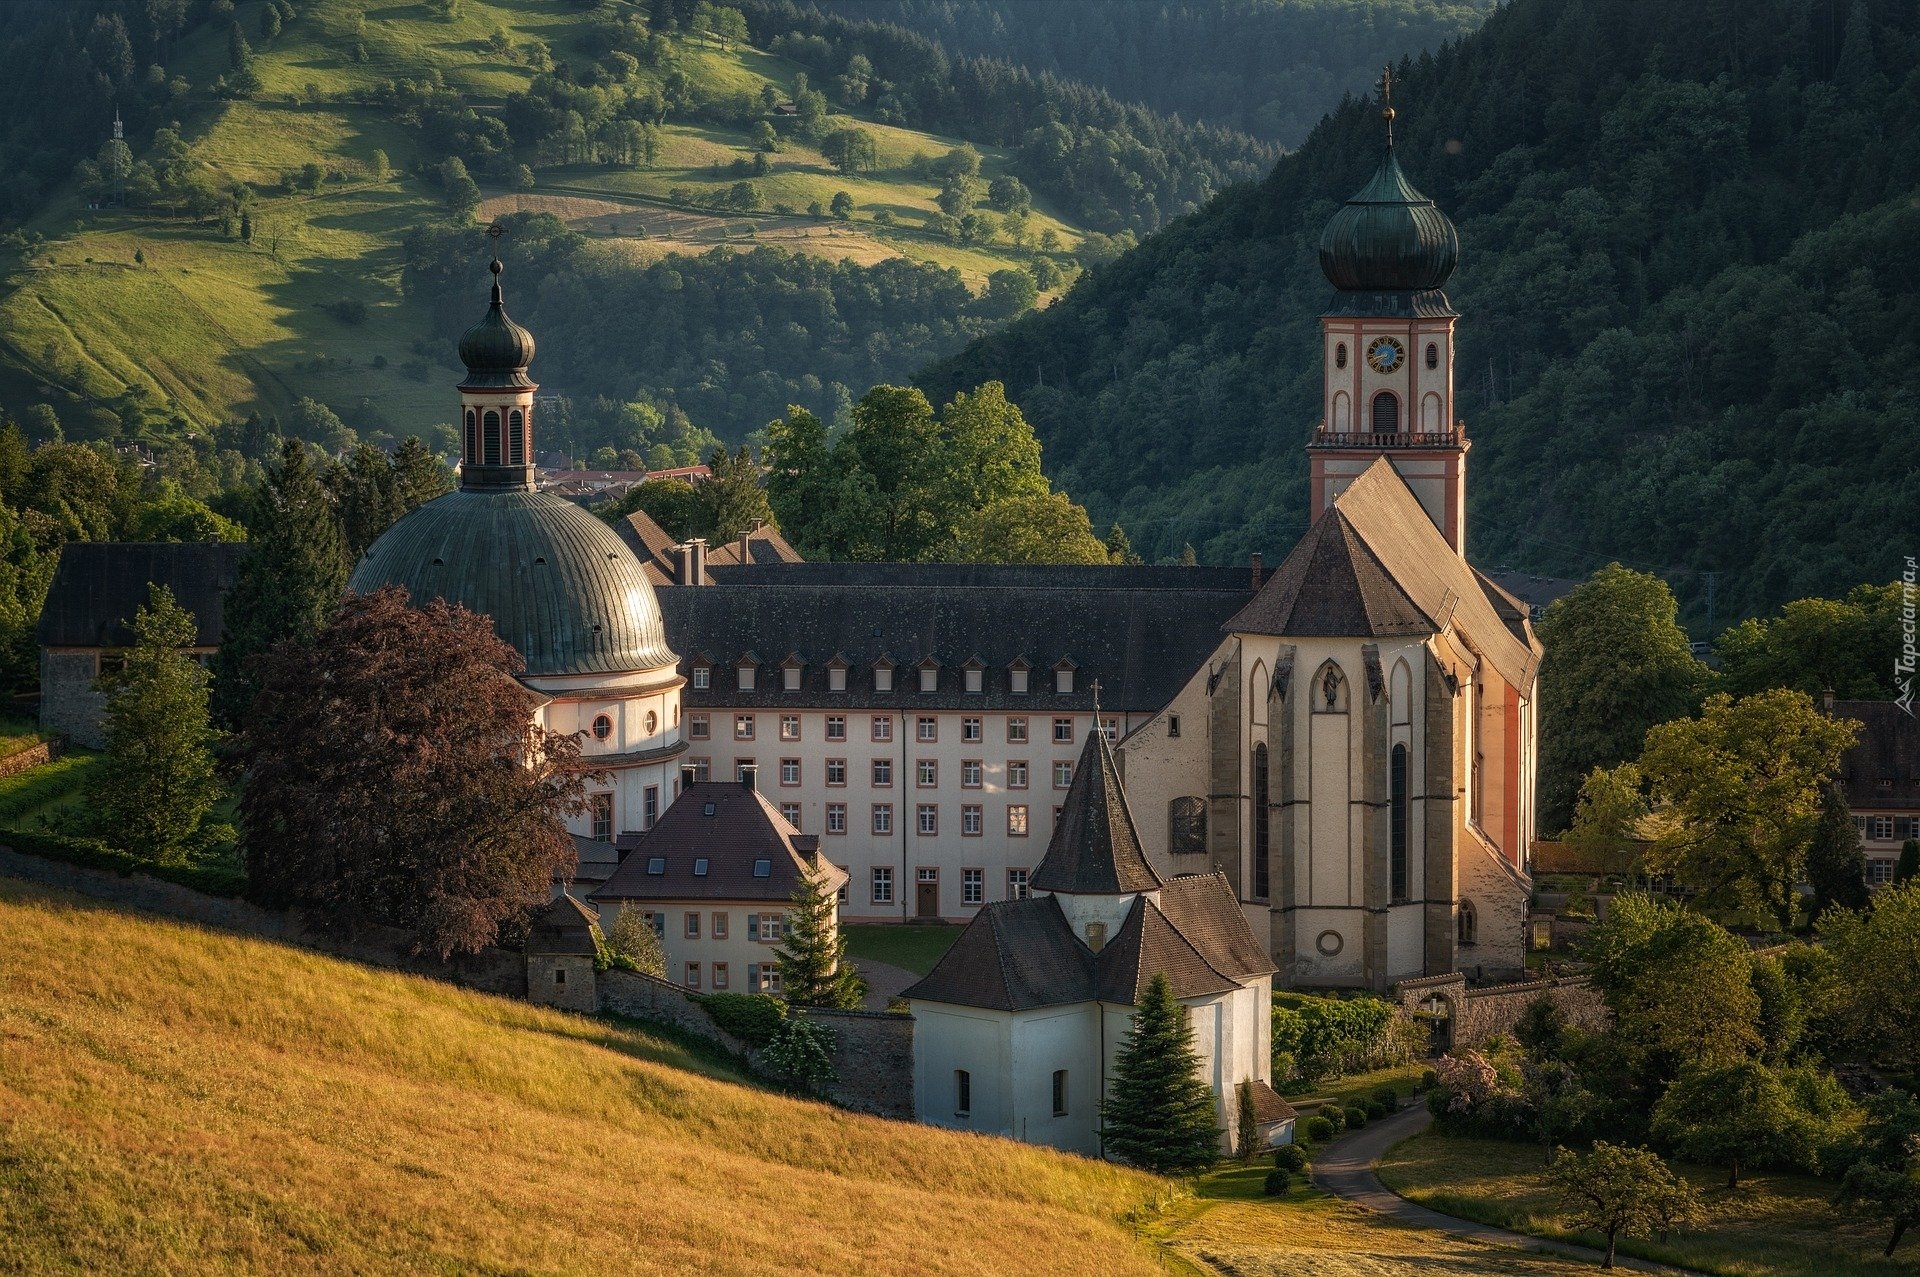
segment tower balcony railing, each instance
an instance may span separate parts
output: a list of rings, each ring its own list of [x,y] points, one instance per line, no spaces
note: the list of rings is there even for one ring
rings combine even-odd
[[[1382,432],[1347,430],[1342,431],[1330,430],[1323,421],[1317,427],[1311,444],[1315,446],[1350,448],[1456,448],[1461,446],[1464,437],[1463,430],[1457,425],[1452,429],[1440,431]]]

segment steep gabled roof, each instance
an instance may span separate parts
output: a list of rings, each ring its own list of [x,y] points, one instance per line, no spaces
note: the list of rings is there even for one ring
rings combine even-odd
[[[1541,651],[1523,621],[1518,633],[1503,620],[1480,577],[1449,544],[1389,460],[1379,457],[1341,492],[1264,588],[1225,628],[1231,632],[1291,636],[1385,637],[1457,629],[1510,685],[1528,687]]]
[[[1167,881],[1159,896],[1158,907],[1172,925],[1220,971],[1239,980],[1273,973],[1277,969],[1267,950],[1247,920],[1225,875],[1218,871],[1206,874],[1182,875]]]
[[[1044,858],[1034,872],[1030,884],[1035,891],[1117,895],[1158,889],[1162,882],[1145,855],[1122,789],[1110,746],[1103,731],[1090,731]]]
[[[1217,968],[1145,897],[1137,897],[1118,934],[1107,943],[1097,956],[1099,998],[1104,1001],[1134,1005],[1156,974],[1166,975],[1176,997],[1185,998],[1228,992],[1239,987],[1239,982]]]
[[[1050,895],[993,903],[980,911],[930,973],[903,993],[906,998],[1009,1011],[1094,1000],[1096,990],[1094,955],[1076,939],[1059,906]]]
[[[593,932],[598,920],[594,913],[573,896],[563,893],[534,918],[524,949],[527,954],[597,956],[598,951]]]

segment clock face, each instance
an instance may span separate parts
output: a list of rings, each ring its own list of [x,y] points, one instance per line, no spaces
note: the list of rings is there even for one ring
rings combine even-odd
[[[1397,339],[1389,336],[1377,337],[1367,345],[1366,356],[1369,366],[1375,371],[1381,373],[1389,373],[1397,371],[1405,362],[1405,349]]]

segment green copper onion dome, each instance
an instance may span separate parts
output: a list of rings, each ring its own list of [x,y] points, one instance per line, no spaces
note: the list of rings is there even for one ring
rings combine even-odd
[[[510,319],[504,311],[502,290],[499,280],[503,267],[497,257],[489,266],[494,278],[489,309],[483,318],[464,333],[459,342],[459,354],[468,371],[461,389],[533,387],[527,371],[535,352],[535,342],[530,332]]]
[[[1459,249],[1457,230],[1435,203],[1417,191],[1402,172],[1389,142],[1387,153],[1372,179],[1335,214],[1324,230],[1319,243],[1319,257],[1323,272],[1336,289],[1346,292],[1416,292],[1443,288],[1456,267]]]

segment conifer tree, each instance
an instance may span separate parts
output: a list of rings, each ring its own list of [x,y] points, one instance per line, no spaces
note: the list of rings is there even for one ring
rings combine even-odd
[[[1896,864],[1894,879],[1896,884],[1909,882],[1920,876],[1920,840],[1910,838],[1903,843],[1902,850]]]
[[[409,436],[393,454],[392,466],[403,513],[452,490],[452,478],[448,470],[424,445],[417,436]]]
[[[185,649],[195,645],[198,628],[194,617],[179,606],[166,586],[152,585],[148,604],[139,609],[131,625],[135,638],[122,669],[100,680],[107,697],[104,722],[105,752],[88,783],[89,802],[108,840],[127,851],[158,863],[178,863],[185,844],[219,796],[209,721],[209,674]]]
[[[1101,1105],[1103,1147],[1107,1154],[1135,1166],[1159,1173],[1196,1172],[1216,1161],[1221,1130],[1216,1124],[1213,1092],[1199,1074],[1199,1059],[1180,1006],[1164,973],[1153,976],[1136,1010],[1133,1023],[1117,1057],[1108,1098]]]
[[[760,464],[743,444],[736,453],[729,455],[725,449],[715,449],[709,460],[710,478],[696,490],[701,521],[713,543],[718,544],[734,539],[758,520],[774,525],[774,515],[763,486]]]
[[[258,685],[248,664],[283,640],[306,644],[326,623],[346,586],[348,564],[330,498],[303,444],[289,439],[256,496],[247,552],[225,601],[224,632],[215,667],[214,708],[223,725],[236,726],[248,710]]]
[[[1836,782],[1829,781],[1824,787],[1821,810],[1808,853],[1808,877],[1813,890],[1813,917],[1816,921],[1828,908],[1860,909],[1868,903],[1868,894],[1865,883],[1865,860],[1859,835],[1844,793]]]
[[[804,874],[791,897],[782,943],[775,951],[783,995],[791,1005],[858,1010],[868,989],[865,981],[845,958],[846,936],[838,925],[835,897],[814,874]]]

